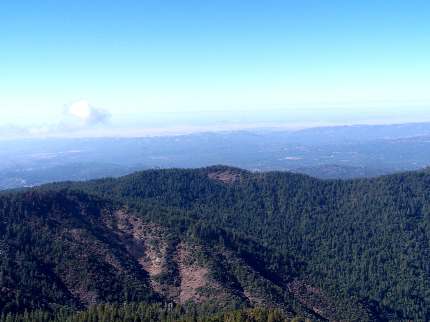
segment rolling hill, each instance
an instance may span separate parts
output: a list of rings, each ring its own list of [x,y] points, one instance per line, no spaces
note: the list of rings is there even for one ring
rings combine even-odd
[[[250,307],[276,308],[291,317],[298,315],[317,320],[383,321],[388,320],[425,320],[430,318],[429,246],[430,204],[430,174],[426,171],[405,173],[370,179],[324,181],[303,175],[284,172],[254,173],[235,168],[217,166],[198,169],[149,170],[119,178],[76,183],[56,183],[22,191],[1,193],[0,202],[0,311],[5,312],[22,312],[27,309],[53,311],[65,307],[79,311],[94,304],[134,302],[161,303],[195,307],[202,312],[224,311]]]

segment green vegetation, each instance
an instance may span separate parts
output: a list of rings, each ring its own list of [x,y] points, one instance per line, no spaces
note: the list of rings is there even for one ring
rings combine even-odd
[[[305,316],[317,319],[374,320],[430,320],[430,172],[407,173],[363,180],[341,181],[323,181],[301,175],[274,172],[253,174],[241,170],[219,167],[196,170],[151,170],[118,179],[110,179],[81,183],[65,183],[49,185],[23,192],[4,194],[0,199],[0,309],[4,312],[22,312],[26,309],[56,310],[56,306],[80,309],[90,304],[132,302],[159,303],[166,301],[161,294],[152,291],[148,278],[135,259],[124,250],[124,244],[110,230],[104,214],[122,208],[144,220],[166,228],[169,247],[172,251],[184,242],[201,247],[195,254],[200,264],[209,269],[213,279],[225,289],[225,297],[210,304],[225,311],[252,306],[243,295],[245,287],[262,297],[263,302],[289,314]],[[178,285],[177,265],[173,264],[161,281],[170,285]],[[241,178],[232,182],[211,179],[209,173],[236,173]],[[317,304],[318,312],[311,308]]]
[[[249,322],[306,322],[311,320],[297,317],[289,318],[279,310],[257,308],[244,310],[238,310],[215,314],[200,314],[195,311],[187,311],[180,307],[163,308],[159,305],[149,305],[142,303],[138,304],[112,305],[98,305],[81,312],[69,312],[63,311],[55,313],[50,313],[39,311],[15,315],[11,314],[0,316],[0,322],[99,322],[151,322],[155,321],[166,322]]]

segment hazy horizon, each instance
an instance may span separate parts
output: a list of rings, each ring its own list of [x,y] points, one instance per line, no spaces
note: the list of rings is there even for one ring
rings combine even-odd
[[[2,76],[0,80],[0,132],[3,137],[85,136],[140,135],[203,131],[273,127],[295,128],[324,125],[401,123],[430,121],[430,71],[428,35],[430,31],[427,14],[430,4],[425,1],[373,1],[347,2],[338,0],[329,2],[261,1],[236,2],[226,1],[205,2],[189,1],[180,3],[173,1],[158,2],[129,0],[119,3],[81,0],[67,3],[30,1],[20,3],[5,1],[0,6],[0,28],[5,31],[0,48]]]
[[[191,113],[148,113],[145,120],[137,120],[133,122],[122,122],[107,110],[95,110],[89,105],[83,105],[90,107],[82,110],[78,115],[68,112],[57,123],[37,124],[27,126],[11,124],[0,126],[0,136],[5,139],[28,138],[69,138],[114,137],[138,137],[178,135],[211,132],[254,130],[263,130],[274,131],[281,130],[294,131],[310,128],[367,125],[386,125],[416,123],[430,123],[430,117],[426,107],[422,107],[413,109],[392,111],[388,109],[364,110],[348,112],[340,108],[326,109],[322,116],[317,109],[284,110],[280,109],[269,110],[265,112],[253,111],[247,113],[220,111],[215,111],[195,114]]]

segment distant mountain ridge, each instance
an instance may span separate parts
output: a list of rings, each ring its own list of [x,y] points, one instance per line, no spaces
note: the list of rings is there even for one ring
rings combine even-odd
[[[215,164],[223,164],[255,171],[288,171],[299,172],[326,179],[344,179],[375,176],[405,171],[420,169],[430,165],[430,123],[420,124],[376,125],[364,125],[312,128],[299,131],[271,130],[258,130],[206,133],[166,137],[118,138],[18,140],[14,141],[0,140],[0,190],[37,185],[52,182],[75,180],[86,180],[107,177],[117,177],[141,170],[161,168],[196,168],[209,166]]]

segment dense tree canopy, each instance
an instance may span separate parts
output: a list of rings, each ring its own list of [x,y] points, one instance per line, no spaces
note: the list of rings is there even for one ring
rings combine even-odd
[[[290,303],[284,309],[299,313],[304,301],[298,301],[285,286],[295,280],[303,281],[324,291],[335,307],[333,317],[362,320],[364,311],[368,319],[387,320],[411,319],[416,320],[430,320],[430,228],[430,174],[426,172],[414,172],[369,179],[345,181],[322,181],[306,176],[280,172],[254,173],[223,167],[212,167],[198,170],[151,170],[116,179],[109,179],[80,183],[60,183],[20,192],[4,194],[0,200],[1,221],[0,226],[0,285],[3,289],[0,305],[6,311],[18,311],[22,308],[52,309],[52,303],[69,307],[80,307],[69,295],[63,281],[55,279],[59,271],[68,270],[69,266],[79,265],[82,276],[75,272],[66,275],[73,280],[85,279],[88,284],[93,283],[100,300],[115,303],[131,301],[159,302],[148,283],[143,283],[136,263],[125,257],[120,260],[123,266],[120,273],[96,257],[88,259],[78,257],[73,250],[74,245],[58,232],[64,227],[83,228],[92,233],[87,238],[104,247],[115,247],[116,240],[110,240],[99,224],[100,209],[127,209],[150,221],[169,229],[169,237],[173,245],[179,240],[194,241],[205,245],[213,252],[219,251],[218,256],[201,255],[217,279],[228,285],[242,284],[248,273],[242,264],[230,264],[223,266],[219,253],[233,252],[238,259],[273,284],[267,293],[275,294],[276,302]],[[276,296],[276,286],[284,290]],[[261,283],[254,278],[252,284]],[[223,274],[227,267],[230,274]],[[119,250],[115,256],[121,257]]]

